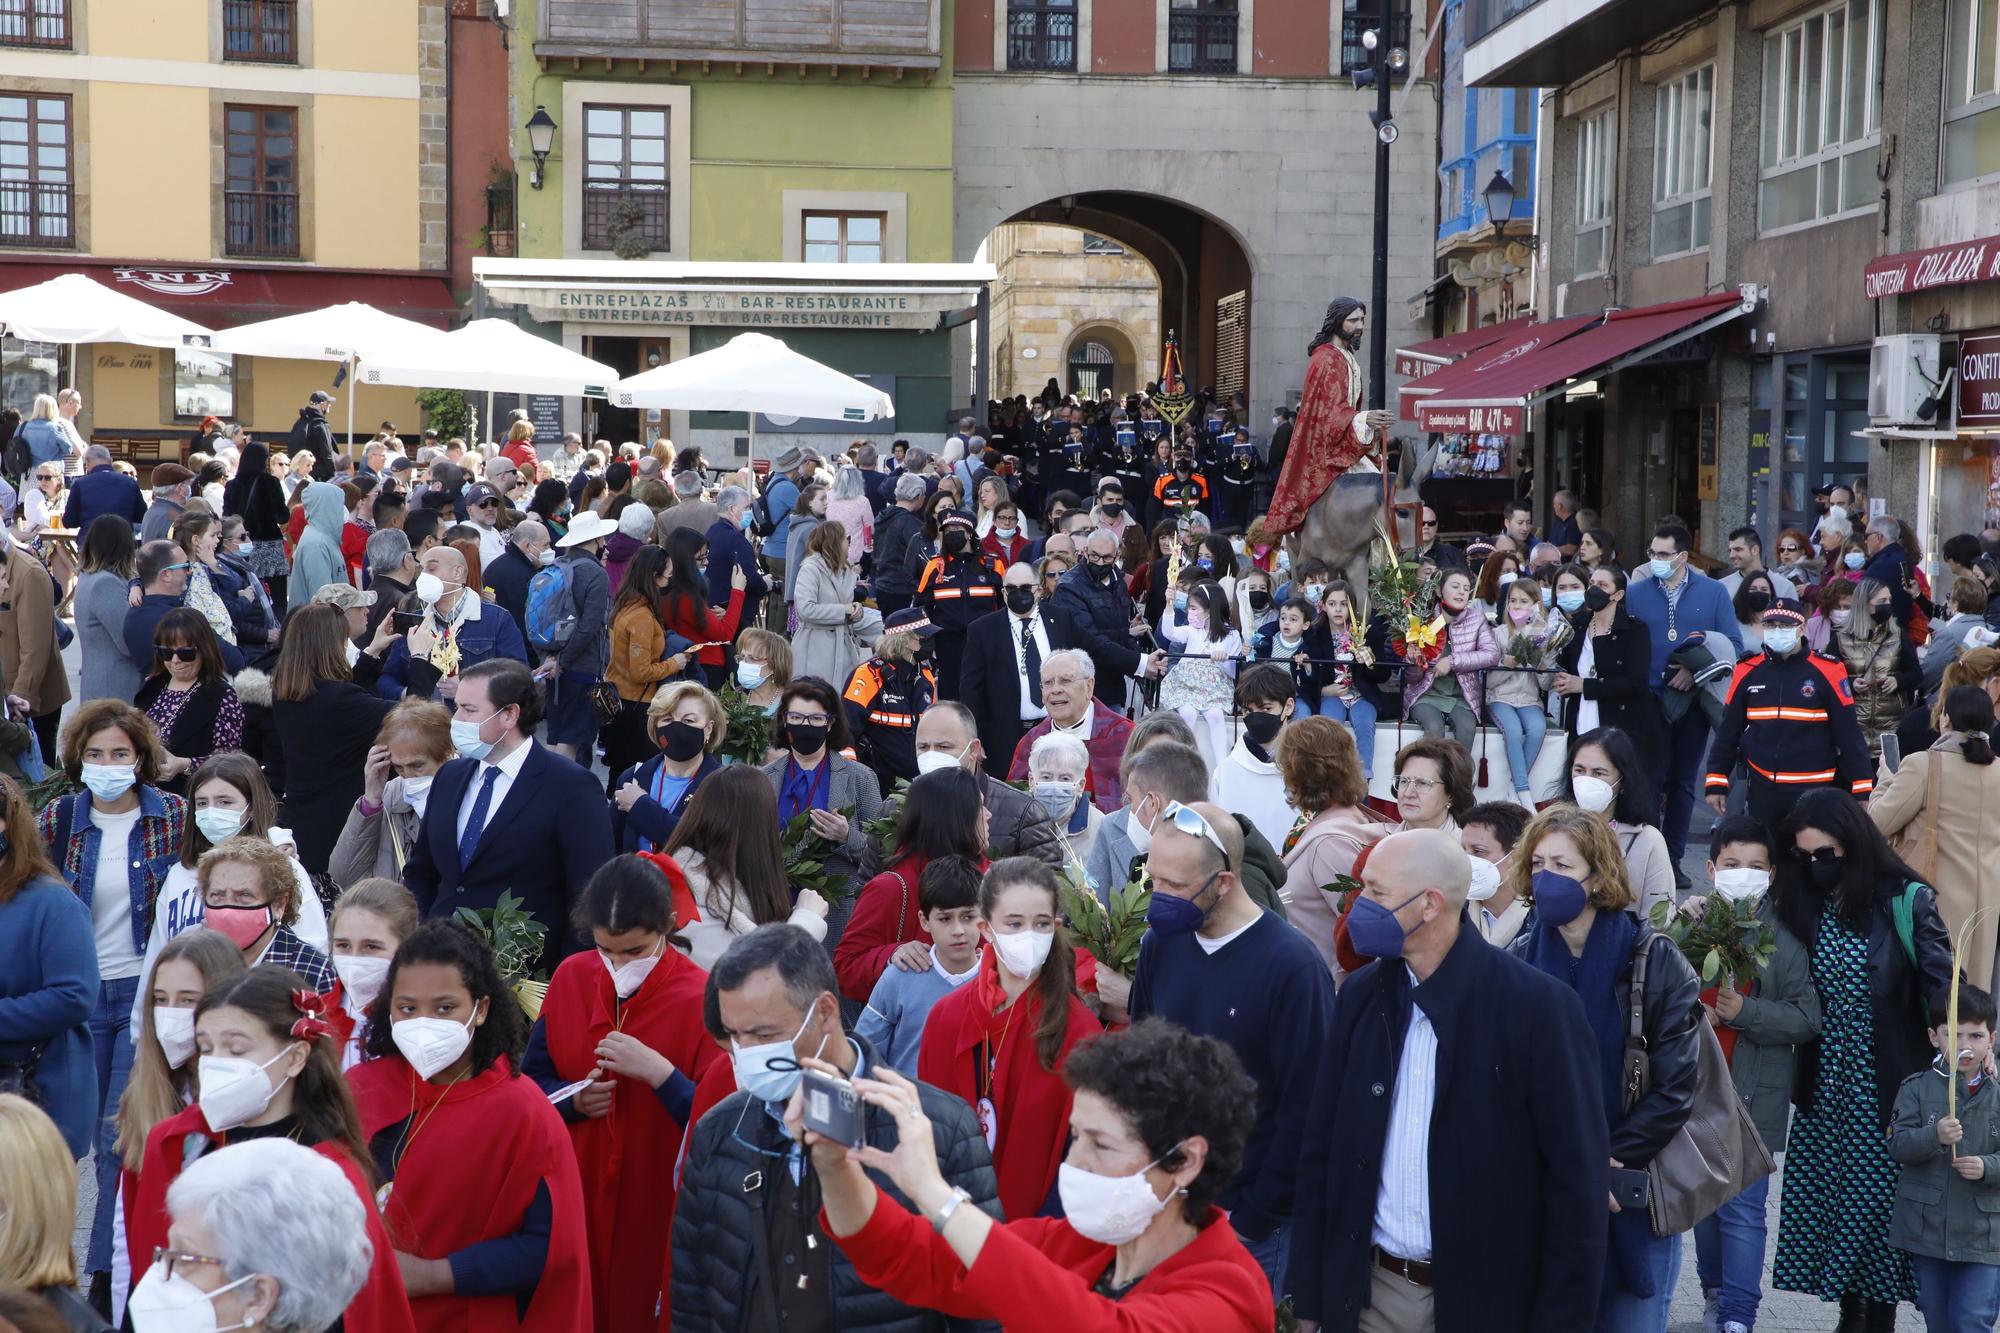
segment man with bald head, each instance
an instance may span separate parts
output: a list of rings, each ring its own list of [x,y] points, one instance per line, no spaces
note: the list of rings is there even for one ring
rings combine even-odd
[[[377,690],[386,698],[435,698],[446,702],[455,699],[459,677],[465,669],[495,657],[507,657],[528,665],[525,639],[512,616],[497,606],[484,603],[477,591],[466,588],[468,570],[464,555],[450,545],[435,545],[423,553],[413,593],[424,606],[423,618],[391,647]]]
[[[1530,1333],[1594,1327],[1606,1253],[1609,1155],[1605,1089],[1597,1056],[1600,1040],[1574,990],[1486,942],[1464,917],[1471,864],[1455,838],[1434,829],[1392,834],[1374,846],[1346,922],[1356,947],[1376,959],[1349,976],[1338,992],[1297,1159],[1299,1213],[1292,1251],[1292,1288],[1303,1327],[1353,1333]],[[1617,1040],[1623,1018],[1615,1015],[1604,1039]]]
[[[1107,530],[1093,531],[1084,544],[1082,560],[1061,577],[1051,603],[1070,617],[1077,646],[1090,655],[1096,667],[1095,697],[1113,710],[1125,708],[1128,677],[1159,677],[1167,667],[1165,651],[1143,651],[1138,639],[1150,628],[1135,612],[1126,579],[1119,563],[1119,542]]]
[[[1236,819],[1215,804],[1168,804],[1155,822],[1148,858],[1153,897],[1129,1000],[1132,1020],[1158,1015],[1230,1045],[1258,1086],[1256,1118],[1238,1175],[1217,1200],[1272,1284],[1274,1303],[1286,1295],[1297,1152],[1334,1000],[1331,976],[1312,943],[1252,899],[1243,886],[1244,835]]]

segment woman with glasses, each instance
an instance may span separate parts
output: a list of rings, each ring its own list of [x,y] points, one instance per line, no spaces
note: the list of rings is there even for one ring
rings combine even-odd
[[[762,709],[766,715],[775,718],[786,687],[790,685],[794,674],[791,644],[788,638],[757,627],[741,630],[736,640],[734,685],[746,701]]]
[[[132,523],[119,515],[102,515],[84,533],[81,551],[81,572],[72,606],[78,639],[82,673],[80,703],[104,698],[128,701],[136,695],[152,663],[133,663],[125,642],[124,623],[131,608],[130,589],[136,566],[136,539]]]
[[[843,707],[830,683],[807,675],[790,683],[784,690],[773,722],[772,745],[783,749],[783,757],[762,766],[777,798],[776,823],[781,830],[803,812],[819,840],[814,854],[829,875],[846,880],[851,891],[864,882],[859,868],[867,848],[865,826],[879,816],[882,803],[879,781],[874,771],[846,756],[851,743]],[[852,892],[827,915],[824,940],[829,953],[838,945],[859,892]]]
[[[725,1054],[702,1026],[706,972],[682,955],[671,879],[651,857],[618,856],[598,868],[583,892],[577,913],[596,947],[571,956],[557,968],[522,1059],[522,1072],[552,1096],[582,1080],[586,1085],[559,1105],[568,1124],[585,1199],[595,1328],[601,1333],[655,1328],[663,1290],[662,1259],[667,1253],[679,1154],[698,1082]]]
[[[1791,581],[1795,588],[1805,590],[1818,582],[1818,563],[1814,558],[1810,539],[1806,533],[1796,528],[1786,528],[1779,533],[1774,546],[1775,560],[1773,571]]]
[[[336,1165],[362,1204],[372,1255],[364,1282],[342,1315],[343,1329],[407,1333],[415,1327],[394,1247],[375,1207],[377,1179],[353,1096],[340,1072],[338,1045],[323,1018],[324,1003],[300,974],[278,966],[262,966],[210,983],[195,1008],[193,1035],[199,1070],[196,1103],[156,1124],[145,1140],[142,1166],[127,1195],[126,1240],[135,1285],[128,1309],[138,1330],[156,1326],[143,1314],[161,1282],[183,1274],[180,1265],[212,1265],[226,1262],[173,1243],[184,1232],[178,1217],[169,1214],[169,1193],[190,1166],[227,1145],[288,1138]]]
[[[1808,950],[1823,1017],[1820,1036],[1800,1047],[1772,1287],[1808,1293],[1841,1305],[1841,1327],[1869,1331],[1894,1328],[1896,1303],[1914,1298],[1909,1257],[1887,1241],[1899,1173],[1884,1138],[1899,1084],[1932,1063],[1928,1024],[1946,1013],[1954,967],[1951,941],[1930,888],[1897,856],[1859,805],[1848,794],[1824,787],[1802,794],[1779,830],[1781,857],[1772,898],[1777,918]]]
[[[1391,789],[1402,821],[1384,833],[1418,829],[1434,829],[1448,834],[1455,841],[1461,836],[1457,818],[1474,807],[1474,764],[1468,751],[1456,741],[1428,737],[1405,746],[1397,755]],[[1357,970],[1369,960],[1349,942],[1346,914],[1339,916],[1334,935],[1338,965],[1337,976]],[[1352,874],[1358,880],[1373,845],[1357,856]]]
[[[47,1303],[46,1309],[69,1333],[109,1333],[110,1328],[77,1290],[77,1267],[72,1243],[77,1201],[76,1174],[59,1131],[46,1112],[25,1097],[0,1093],[0,1199],[6,1199],[5,1222],[0,1225],[0,1288],[19,1288]]]
[[[1612,1170],[1642,1173],[1685,1124],[1693,1106],[1700,1035],[1699,980],[1672,939],[1639,920],[1624,860],[1606,822],[1574,806],[1556,805],[1536,816],[1525,829],[1506,875],[1509,888],[1533,908],[1528,925],[1509,946],[1513,955],[1577,992],[1594,1039],[1593,1052],[1609,1134]],[[1621,1210],[1615,1196],[1606,1199],[1609,1245],[1595,1329],[1600,1333],[1628,1333],[1665,1328],[1684,1248],[1681,1235],[1656,1236],[1645,1209]],[[1643,954],[1646,967],[1640,1004],[1647,1069],[1636,1095],[1629,1089],[1626,1066],[1635,961]]]
[[[583,1330],[592,1327],[588,1227],[575,1149],[561,1113],[538,1084],[519,1075],[529,1023],[484,940],[456,921],[426,921],[396,950],[381,989],[365,1048],[368,1057],[348,1074],[377,1177],[387,1183],[377,1192],[391,1256],[402,1271],[417,1325],[424,1330],[468,1329]]]
[[[416,844],[431,784],[440,767],[457,756],[450,735],[451,713],[444,705],[428,700],[404,699],[385,718],[365,759],[363,793],[351,808],[328,860],[328,877],[343,890],[371,876],[400,880],[410,851]]]
[[[245,714],[224,665],[218,641],[207,620],[196,610],[183,606],[166,612],[154,630],[154,666],[133,701],[152,721],[167,752],[162,770],[162,787],[179,795],[187,794],[189,776],[212,754],[241,747]]]
[[[1872,755],[1879,754],[1881,734],[1895,731],[1921,682],[1921,670],[1907,628],[1894,615],[1892,592],[1888,585],[1865,577],[1856,584],[1851,613],[1846,625],[1834,629],[1828,651],[1845,665],[1857,718]]]
[[[294,930],[300,919],[301,890],[291,856],[265,839],[241,835],[224,840],[201,856],[196,872],[203,903],[203,926],[220,932],[238,946],[247,965],[276,964],[305,976],[317,994],[331,989],[337,977],[324,950],[304,942]]]

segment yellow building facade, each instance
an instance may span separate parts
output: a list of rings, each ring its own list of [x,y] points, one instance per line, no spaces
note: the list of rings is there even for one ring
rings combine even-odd
[[[448,0],[29,0],[0,4],[0,291],[72,271],[215,329],[356,300],[440,327],[455,311],[445,274],[447,255],[445,50]],[[206,414],[244,423],[259,439],[282,436],[313,389],[327,389],[341,400],[330,416],[341,431],[351,390],[357,434],[368,435],[385,419],[412,433],[421,425],[413,390],[332,384],[338,365],[101,344],[70,350],[7,341],[0,351],[0,399],[25,413],[34,393],[73,383],[85,393],[85,433],[131,445],[185,438]]]

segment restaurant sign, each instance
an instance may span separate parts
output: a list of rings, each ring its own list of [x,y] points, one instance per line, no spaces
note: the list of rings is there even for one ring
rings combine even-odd
[[[1520,435],[1523,429],[1523,409],[1518,405],[1475,405],[1418,403],[1419,426],[1425,431],[1473,435],[1489,434],[1502,435]]]
[[[2000,236],[1883,257],[1868,264],[1864,271],[1865,294],[1870,300],[1942,287],[2000,280]]]
[[[1960,337],[1957,356],[1957,424],[1961,427],[2000,427],[2000,332]]]
[[[685,324],[848,329],[935,329],[941,315],[967,306],[974,297],[966,291],[824,290],[727,289],[710,287],[538,287],[509,289],[495,286],[495,295],[523,303],[538,320],[643,324]]]

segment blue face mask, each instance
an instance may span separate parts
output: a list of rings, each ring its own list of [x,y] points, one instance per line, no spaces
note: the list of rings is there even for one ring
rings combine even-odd
[[[764,668],[761,664],[752,662],[739,662],[736,671],[736,678],[739,685],[746,690],[754,690],[764,682]]]
[[[1556,605],[1567,614],[1573,614],[1582,608],[1585,602],[1585,594],[1579,590],[1566,590],[1556,595]]]
[[[1180,897],[1157,891],[1152,894],[1147,911],[1147,923],[1154,932],[1164,936],[1175,936],[1187,934],[1199,929],[1206,919],[1208,913],[1198,904],[1198,899],[1213,881],[1212,876],[1191,899]]]
[[[1548,586],[1544,585],[1540,590],[1540,594],[1544,608],[1552,604],[1553,596],[1552,591]]]
[[[1654,558],[1649,561],[1649,570],[1654,578],[1663,581],[1671,577],[1674,572],[1674,560],[1670,558],[1665,560]]]
[[[1587,904],[1586,890],[1579,880],[1551,871],[1535,871],[1531,879],[1534,909],[1539,920],[1553,927],[1560,927],[1576,920]],[[1350,939],[1353,939],[1353,928],[1350,922]]]
[[[450,724],[451,739],[458,754],[468,759],[483,760],[496,743],[482,739],[482,723],[453,719]]]
[[[1347,920],[1349,940],[1356,950],[1372,958],[1391,959],[1401,957],[1407,933],[1397,915],[1402,909],[1422,897],[1425,891],[1421,890],[1392,909],[1364,895],[1357,895],[1348,913]]]
[[[1189,595],[1183,591],[1175,594],[1174,603],[1176,611],[1185,611],[1189,604]]]
[[[731,1056],[736,1085],[754,1098],[769,1103],[788,1102],[801,1081],[803,1072],[794,1045],[810,1024],[813,1015],[810,1009],[794,1037],[747,1047],[731,1042]],[[815,1053],[816,1058],[825,1049],[824,1037]]]
[[[1866,561],[1865,552],[1849,550],[1843,554],[1843,565],[1850,570],[1857,570],[1862,568]]]

